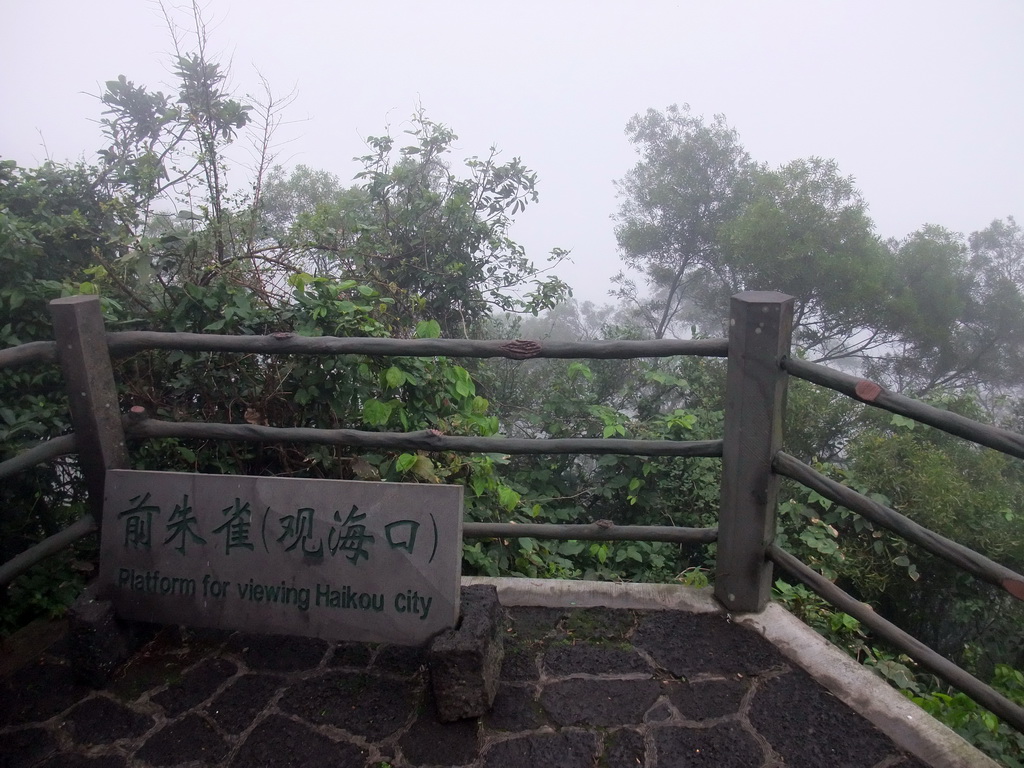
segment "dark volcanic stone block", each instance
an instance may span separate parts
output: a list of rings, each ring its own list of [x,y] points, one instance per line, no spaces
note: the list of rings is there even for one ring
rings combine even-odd
[[[310,669],[319,666],[330,646],[326,641],[320,639],[279,635],[238,634],[232,637],[227,645],[228,650],[239,653],[246,665],[255,670],[279,672],[292,672]]]
[[[333,671],[320,676],[307,679],[290,687],[281,698],[278,706],[286,712],[297,715],[314,724],[331,725],[370,740],[383,739],[405,726],[422,694],[422,688],[409,681],[389,679],[370,674],[340,671]]]
[[[558,625],[567,613],[565,609],[544,607],[518,606],[508,608],[507,614],[511,623],[511,632],[522,644],[532,644],[544,639],[556,632]]]
[[[575,645],[559,645],[549,648],[545,654],[543,662],[546,669],[555,676],[566,676],[570,674],[580,673],[598,675],[617,675],[635,673],[652,673],[651,666],[634,651],[603,645],[593,645],[589,643],[580,643]]]
[[[153,726],[153,718],[149,715],[136,712],[123,705],[101,696],[97,696],[86,700],[73,708],[66,717],[67,726],[78,743],[87,744],[107,744],[119,739],[139,737]]]
[[[428,703],[426,708],[401,738],[399,744],[407,761],[415,766],[461,766],[475,761],[479,750],[478,722],[474,720],[465,719],[454,722],[442,723],[438,721],[435,709]]]
[[[702,766],[709,768],[746,768],[762,765],[765,757],[755,739],[736,722],[728,722],[709,728],[665,727],[654,729],[654,735],[659,768],[695,768]],[[815,764],[815,768],[825,768],[834,764],[826,763]]]
[[[36,765],[40,759],[53,752],[57,749],[57,745],[53,737],[45,730],[41,728],[32,728],[13,732],[5,735],[0,743],[0,765],[13,768],[27,767]]]
[[[575,731],[573,732],[532,734],[496,743],[490,748],[483,762],[484,768],[592,768],[596,763],[597,743],[596,736],[591,733]]]
[[[151,697],[151,700],[163,707],[170,716],[174,717],[204,701],[219,687],[236,673],[237,669],[233,663],[225,659],[215,658],[205,660],[191,670],[178,682],[169,685],[167,689]]]
[[[0,725],[17,725],[44,721],[64,710],[91,693],[90,688],[80,684],[73,672],[67,666],[49,663],[42,663],[25,666],[5,680],[0,681]]]
[[[357,746],[344,742],[335,742],[301,724],[279,715],[272,715],[256,727],[239,750],[231,764],[233,768],[365,768],[366,751]]]
[[[633,645],[649,653],[656,662],[677,677],[686,678],[702,673],[755,675],[773,669],[785,666],[783,658],[771,643],[753,632],[730,622],[723,616],[715,614],[690,614],[673,611],[651,612],[643,618],[633,637]]]
[[[568,612],[565,627],[566,634],[575,640],[586,640],[593,643],[611,643],[615,644],[624,642],[636,624],[636,615],[631,610],[600,608],[575,609]]]
[[[561,725],[575,725],[582,724],[604,726],[639,724],[643,722],[643,716],[655,702],[660,694],[661,683],[653,680],[605,680],[572,679],[546,686],[540,697],[541,703],[553,721]]]
[[[629,729],[620,729],[607,733],[605,740],[604,758],[602,764],[610,768],[634,768],[645,765],[645,758],[646,750],[643,736],[640,732]]]
[[[38,768],[124,768],[127,764],[125,758],[119,755],[86,756],[79,754],[58,754],[38,766]]]
[[[68,655],[77,678],[87,685],[98,688],[106,683],[117,668],[127,660],[142,644],[154,635],[153,626],[132,622],[124,622],[116,618],[112,602],[97,599],[91,589],[87,588],[72,605],[68,613]]]
[[[484,715],[490,708],[496,695],[503,654],[502,610],[494,586],[479,585],[462,588],[462,616],[458,628],[441,633],[430,645],[427,655],[438,719],[444,722]]]
[[[205,765],[221,765],[229,750],[228,745],[204,719],[194,714],[190,714],[153,735],[146,741],[135,757],[155,766],[170,766],[188,762],[198,762]]]
[[[749,714],[749,721],[785,760],[787,765],[796,768],[827,765],[836,768],[865,768],[875,765],[885,757],[896,752],[891,742],[868,722],[835,698],[805,673],[796,669],[784,675],[768,680],[755,692]]]
[[[380,671],[409,676],[415,675],[426,661],[426,654],[422,648],[392,645],[385,645],[380,648],[372,666],[373,671]]]
[[[504,649],[504,656],[500,673],[501,681],[533,681],[539,679],[539,670],[537,660],[537,651],[532,648],[521,645],[516,641],[506,641]]]
[[[254,674],[241,676],[205,707],[206,712],[221,728],[230,733],[241,733],[264,708],[282,683],[277,677]]]
[[[491,709],[484,722],[489,729],[508,731],[517,731],[534,730],[546,724],[547,720],[532,688],[501,684]]]
[[[691,683],[687,682],[669,682],[665,684],[665,691],[673,705],[677,708],[683,718],[694,721],[718,718],[738,712],[745,694],[748,689],[746,680],[723,680]]]
[[[334,652],[328,664],[332,667],[351,667],[365,669],[368,665],[373,655],[373,649],[371,645],[365,643],[347,642],[339,642],[335,647]]]

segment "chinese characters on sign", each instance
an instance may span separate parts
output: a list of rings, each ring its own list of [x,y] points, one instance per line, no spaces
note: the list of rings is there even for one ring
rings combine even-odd
[[[457,621],[461,552],[462,492],[460,487],[255,477],[219,476],[116,470],[108,473],[101,548],[101,583],[122,616],[136,619],[333,638],[418,644]]]
[[[320,558],[324,556],[324,537],[314,534],[314,508],[301,507],[292,514],[280,514],[268,507],[263,514],[263,529],[275,525],[282,531],[274,541],[284,545],[283,552],[291,552],[301,543],[301,553],[309,557]],[[336,555],[341,551],[354,566],[370,558],[369,546],[375,542],[375,537],[367,532],[366,517],[354,503],[343,521],[338,510],[333,513],[334,524],[327,524],[328,555]],[[151,548],[150,536],[154,522],[160,528],[161,507],[147,503],[151,494],[130,498],[128,508],[117,513],[117,519],[123,523],[123,546]],[[253,551],[255,546],[251,539],[252,513],[249,502],[236,497],[232,506],[220,510],[227,520],[210,532],[223,542],[225,556],[231,555],[234,549]],[[186,494],[169,515],[163,527],[168,534],[163,543],[179,542],[174,548],[184,557],[189,543],[195,548],[208,542],[199,533],[200,525],[192,510]],[[421,523],[416,520],[398,519],[384,525],[386,541],[390,549],[400,549],[414,555],[417,532]],[[435,550],[431,555],[431,560],[436,552],[437,525],[432,515]],[[264,550],[270,551],[264,538]]]

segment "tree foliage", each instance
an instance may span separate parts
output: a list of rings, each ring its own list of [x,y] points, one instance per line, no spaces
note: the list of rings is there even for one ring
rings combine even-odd
[[[851,178],[841,175],[835,162],[814,158],[793,161],[773,170],[761,167],[753,174],[752,193],[742,211],[719,230],[725,254],[719,276],[699,302],[702,311],[719,317],[729,295],[744,290],[776,290],[796,297],[795,343],[821,360],[863,355],[890,341],[888,329],[877,322],[885,314],[884,299],[890,274],[886,251],[874,234],[865,204]]]
[[[553,307],[568,294],[568,285],[535,265],[509,234],[514,217],[537,199],[537,176],[517,158],[501,163],[496,148],[485,158],[471,157],[465,161],[466,175],[456,174],[449,158],[456,135],[450,128],[429,119],[421,110],[413,116],[407,133],[413,142],[400,148],[389,134],[366,139],[370,153],[357,158],[362,166],[355,186],[345,189],[332,176],[299,166],[287,179],[280,170],[274,172],[262,210],[270,233],[276,233],[284,249],[315,274],[340,279],[357,277],[395,301],[393,311],[409,328],[425,318],[439,322],[445,336],[468,336],[492,310],[535,313]],[[555,264],[567,255],[556,247],[549,260]],[[294,206],[301,201],[306,209],[300,214]]]
[[[739,142],[738,132],[728,126],[723,115],[716,115],[710,123],[690,113],[689,105],[671,106],[662,113],[652,109],[629,120],[625,133],[641,157],[637,164],[617,186],[622,200],[616,233],[625,265],[642,273],[652,293],[646,299],[626,275],[618,276],[619,296],[629,302],[655,338],[663,338],[687,306],[687,289],[697,274],[720,272],[724,266],[720,229],[741,210],[751,168],[750,158]]]
[[[891,377],[902,389],[921,392],[976,388],[995,392],[1018,386],[1024,375],[1024,238],[1015,220],[1010,216],[966,237],[937,226],[928,226],[892,246],[897,267],[893,301],[902,320],[900,343],[893,352],[874,364],[879,375]]]

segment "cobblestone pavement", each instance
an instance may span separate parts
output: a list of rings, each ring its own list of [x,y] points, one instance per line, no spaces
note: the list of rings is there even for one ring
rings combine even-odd
[[[41,658],[10,674],[0,685],[0,768],[121,768],[127,766],[349,767],[468,766],[479,768],[742,766],[828,768],[921,768],[923,763],[902,754],[884,735],[783,659],[769,642],[717,615],[659,611],[588,609],[509,608],[501,686],[491,712],[485,718],[441,724],[435,716],[422,652],[418,649],[166,628],[100,691],[76,684],[58,643]]]

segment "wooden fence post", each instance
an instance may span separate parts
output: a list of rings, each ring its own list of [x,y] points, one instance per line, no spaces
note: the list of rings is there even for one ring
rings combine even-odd
[[[53,300],[49,305],[53,321],[58,353],[69,397],[73,428],[77,439],[79,463],[84,476],[90,502],[97,525],[101,524],[106,469],[128,469],[128,460],[122,421],[98,296],[81,295]]]
[[[766,553],[775,538],[778,477],[772,471],[772,458],[781,447],[787,384],[787,375],[781,366],[782,357],[789,355],[792,331],[793,298],[780,293],[750,291],[732,296],[730,319],[721,495],[715,588],[715,596],[729,611],[746,612],[763,610],[769,599],[772,581],[772,567]]]

